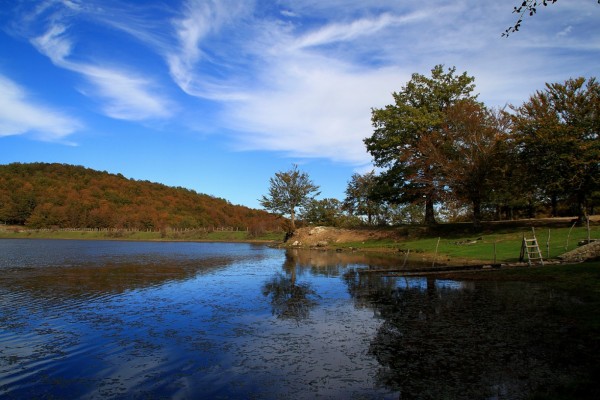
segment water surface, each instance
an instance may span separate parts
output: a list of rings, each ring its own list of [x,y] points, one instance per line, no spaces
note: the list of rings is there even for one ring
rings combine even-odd
[[[520,283],[470,283],[417,278],[394,278],[359,272],[378,262],[336,253],[289,251],[248,244],[25,240],[0,240],[0,398],[259,398],[263,399],[346,398],[525,398],[529,393],[580,373],[574,358],[578,350],[564,337],[570,330],[569,321],[553,316],[553,308],[567,306],[574,300],[540,286]]]

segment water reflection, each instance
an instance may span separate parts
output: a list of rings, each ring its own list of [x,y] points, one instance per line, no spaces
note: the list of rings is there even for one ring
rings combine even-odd
[[[22,241],[0,243],[0,397],[5,398],[295,398],[433,399],[437,398],[522,399],[535,392],[553,391],[557,382],[566,386],[571,378],[592,376],[584,370],[596,360],[595,344],[585,341],[575,328],[576,319],[566,317],[577,301],[538,285],[503,283],[466,283],[425,278],[386,277],[360,270],[398,265],[389,260],[367,259],[365,255],[274,249],[246,245]]]
[[[527,398],[533,393],[550,394],[559,385],[569,385],[568,381],[586,373],[585,369],[579,364],[583,354],[577,340],[566,334],[569,330],[569,321],[556,315],[557,307],[576,307],[570,298],[535,285],[522,283],[482,283],[458,284],[426,278],[409,279],[397,278],[385,278],[350,271],[344,277],[358,305],[362,307],[372,307],[383,322],[371,342],[370,351],[379,361],[378,382],[401,392],[401,399],[437,399],[441,398],[462,399],[512,399]]]
[[[347,251],[337,252],[309,249],[288,249],[286,254],[292,254],[296,259],[299,266],[311,269],[312,273],[327,276],[338,276],[346,269],[351,268],[386,269],[404,269],[408,271],[426,266],[431,266],[431,262],[425,262],[413,260],[406,264],[403,256],[399,258],[399,254],[395,253],[384,254],[363,252],[351,252]]]
[[[127,291],[157,286],[176,281],[183,281],[199,274],[212,273],[229,265],[237,259],[236,255],[229,252],[227,245],[219,245],[216,249],[195,247],[187,243],[139,243],[131,244],[120,242],[97,242],[50,240],[10,240],[11,246],[5,246],[0,261],[0,289],[5,288],[15,292],[25,292],[38,298],[62,301],[71,298],[100,297],[120,294]]]
[[[269,298],[272,306],[272,312],[277,318],[286,319],[293,319],[298,323],[302,320],[308,318],[310,309],[315,307],[317,303],[318,295],[311,287],[310,283],[306,282],[297,283],[297,273],[298,259],[297,254],[292,251],[287,251],[285,255],[285,261],[282,267],[283,273],[279,272],[263,285],[263,295]]]

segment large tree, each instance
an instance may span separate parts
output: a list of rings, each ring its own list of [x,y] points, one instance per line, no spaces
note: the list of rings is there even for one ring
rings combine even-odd
[[[295,229],[295,219],[298,208],[305,207],[315,196],[319,195],[319,187],[313,183],[308,174],[299,170],[295,163],[291,170],[277,172],[274,177],[270,178],[269,194],[262,197],[259,201],[264,208],[275,213],[282,215],[289,215],[290,219],[290,225],[289,230],[292,234]]]
[[[558,200],[567,200],[577,206],[577,211],[580,217],[585,213],[585,207],[592,194],[600,188],[600,84],[593,78],[587,80],[582,77],[567,80],[564,84],[559,83],[547,84],[545,91],[538,91],[526,102],[518,108],[514,107],[513,125],[518,144],[519,154],[532,179],[530,185],[545,193],[550,200],[555,214]]]
[[[452,198],[462,204],[470,203],[472,207],[473,222],[477,225],[481,220],[482,216],[481,212],[483,203],[489,200],[496,183],[495,176],[507,159],[507,147],[509,119],[504,113],[488,109],[478,102],[469,99],[458,101],[447,109],[445,113],[445,121],[441,130],[433,132],[422,140],[420,150],[424,153],[428,153],[440,170],[440,180],[451,192]]]
[[[475,100],[473,78],[465,72],[457,76],[455,66],[445,70],[443,65],[437,65],[431,71],[430,77],[415,73],[407,84],[398,92],[393,92],[394,103],[381,108],[372,110],[373,135],[365,140],[366,147],[373,157],[376,165],[386,170],[382,175],[385,184],[391,191],[387,196],[396,202],[405,203],[425,201],[425,223],[435,223],[434,205],[443,193],[439,165],[429,152],[424,152],[422,142],[428,140],[434,147],[444,143],[433,141],[434,137],[439,135],[443,128],[448,108],[460,100],[468,99]]]

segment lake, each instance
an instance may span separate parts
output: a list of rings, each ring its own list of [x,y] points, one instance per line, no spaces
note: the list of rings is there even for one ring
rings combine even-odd
[[[345,253],[275,249],[254,244],[39,240],[0,240],[0,398],[69,398],[280,399],[387,399],[410,398],[519,399],[584,373],[580,361],[585,349],[569,336],[571,327],[556,309],[573,306],[574,299],[540,285],[514,282],[463,282],[360,273],[364,270],[391,262]]]

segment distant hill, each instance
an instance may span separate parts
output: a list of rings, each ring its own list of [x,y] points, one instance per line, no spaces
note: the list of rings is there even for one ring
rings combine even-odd
[[[169,187],[163,184],[128,179],[120,174],[112,174],[74,165],[39,163],[0,165],[0,223],[23,225],[33,228],[113,228],[136,229],[194,228],[229,227],[242,229],[259,227],[264,230],[275,230],[280,224],[278,217],[263,211],[232,204],[225,200],[179,187]]]

